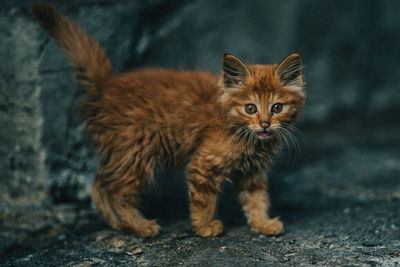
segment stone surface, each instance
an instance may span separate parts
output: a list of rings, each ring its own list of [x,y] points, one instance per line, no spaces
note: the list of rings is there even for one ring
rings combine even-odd
[[[373,139],[368,145],[355,142],[350,146],[337,147],[333,144],[320,144],[309,150],[308,154],[298,167],[288,170],[285,162],[278,162],[271,175],[270,184],[273,206],[272,215],[281,217],[285,224],[285,234],[277,237],[270,237],[250,232],[236,199],[233,186],[227,182],[219,205],[219,215],[225,225],[223,237],[211,238],[196,237],[191,233],[185,188],[179,173],[175,173],[176,179],[162,180],[146,194],[142,209],[148,218],[157,218],[162,227],[160,235],[155,238],[137,238],[127,234],[112,230],[106,225],[95,209],[83,204],[60,204],[42,209],[2,215],[0,219],[0,264],[32,266],[42,265],[85,266],[94,264],[106,266],[255,266],[276,265],[299,266],[398,266],[400,262],[400,211],[399,183],[397,179],[400,173],[399,164],[392,163],[399,158],[399,150]],[[330,138],[349,142],[346,136],[334,134]],[[371,154],[376,156],[371,162]]]
[[[40,77],[38,69],[39,65],[38,51],[39,43],[36,28],[25,16],[0,16],[0,57],[3,61],[0,65],[0,168],[0,211],[10,206],[31,204],[41,205],[41,201],[45,198],[45,191],[47,183],[47,175],[44,162],[45,154],[41,140],[43,119],[40,102],[41,90],[39,83]],[[35,191],[35,195],[29,193]]]
[[[219,71],[222,53],[231,52],[249,63],[276,63],[293,51],[300,50],[304,58],[308,100],[307,107],[298,125],[304,134],[302,150],[288,149],[278,158],[270,173],[270,189],[273,206],[272,215],[281,217],[286,225],[286,234],[276,238],[261,236],[250,232],[236,199],[233,186],[227,182],[220,203],[219,213],[227,228],[223,237],[210,239],[194,237],[189,231],[187,192],[182,171],[163,172],[144,198],[143,211],[150,218],[158,218],[163,228],[160,236],[154,239],[141,239],[109,229],[89,202],[90,187],[96,167],[96,156],[83,133],[83,124],[76,119],[76,104],[81,92],[72,81],[72,71],[64,57],[32,19],[29,10],[30,0],[1,2],[0,7],[0,138],[0,264],[33,266],[42,265],[82,266],[91,265],[204,266],[303,265],[399,266],[400,236],[400,92],[398,87],[400,46],[399,1],[346,1],[277,0],[267,1],[212,0],[172,1],[159,0],[143,1],[120,1],[92,0],[52,1],[61,11],[75,20],[106,48],[116,72],[141,67],[162,67],[180,69],[207,69],[214,73]]]

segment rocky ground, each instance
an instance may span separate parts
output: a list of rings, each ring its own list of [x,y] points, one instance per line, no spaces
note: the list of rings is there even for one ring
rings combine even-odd
[[[216,238],[200,238],[190,233],[185,185],[180,173],[168,173],[159,178],[158,183],[148,191],[143,204],[143,210],[148,218],[157,218],[163,229],[157,238],[139,238],[110,229],[91,205],[87,203],[77,203],[50,205],[42,209],[2,213],[0,232],[0,264],[7,266],[118,266],[257,266],[270,265],[307,266],[311,265],[350,266],[400,266],[400,163],[400,144],[395,129],[388,130],[383,127],[373,133],[374,138],[348,138],[354,133],[349,127],[345,133],[340,134],[327,127],[308,135],[307,150],[301,154],[301,159],[295,168],[288,166],[288,156],[280,157],[270,175],[271,198],[274,205],[272,215],[281,217],[286,227],[286,234],[276,237],[270,237],[250,232],[235,197],[233,186],[227,183],[220,202],[219,215],[226,225],[224,235]],[[168,175],[176,178],[167,180]]]

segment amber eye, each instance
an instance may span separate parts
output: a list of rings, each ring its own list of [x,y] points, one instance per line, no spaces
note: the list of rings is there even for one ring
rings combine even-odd
[[[280,113],[282,111],[283,105],[284,104],[278,103],[276,104],[274,104],[271,109],[271,113],[274,114]]]
[[[246,104],[245,107],[245,111],[249,114],[253,114],[257,112],[257,109],[255,105],[253,104]]]

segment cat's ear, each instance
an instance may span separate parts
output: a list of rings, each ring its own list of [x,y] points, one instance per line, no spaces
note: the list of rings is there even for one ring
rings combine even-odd
[[[291,89],[298,90],[302,90],[304,86],[304,80],[302,70],[302,62],[301,55],[297,52],[291,54],[282,61],[277,67],[274,73],[275,77],[277,77],[280,81],[283,86]]]
[[[222,70],[223,72],[223,81],[224,87],[228,88],[228,87],[232,88],[240,86],[241,84],[245,84],[247,78],[250,74],[248,69],[247,68],[241,61],[241,60],[230,54],[226,53],[224,54]]]

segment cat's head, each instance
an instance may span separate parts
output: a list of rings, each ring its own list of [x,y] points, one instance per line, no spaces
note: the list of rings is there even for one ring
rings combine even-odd
[[[228,54],[224,55],[222,72],[220,81],[221,93],[220,100],[221,104],[226,111],[233,128],[238,135],[250,134],[257,137],[262,140],[266,140],[287,130],[291,123],[297,119],[305,103],[305,94],[303,90],[305,84],[302,71],[302,61],[299,53],[293,53],[283,60],[280,64],[270,65],[245,65],[235,56]]]

